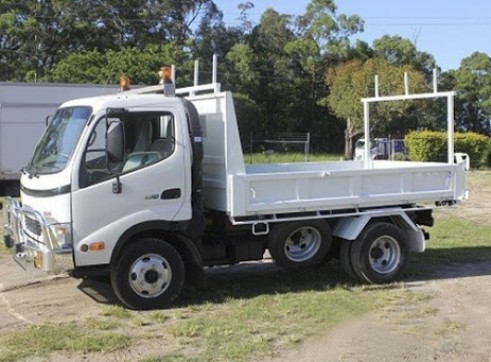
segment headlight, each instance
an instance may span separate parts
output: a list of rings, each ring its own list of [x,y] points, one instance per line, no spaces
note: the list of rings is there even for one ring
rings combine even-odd
[[[53,244],[53,249],[68,249],[72,248],[73,241],[71,225],[67,223],[68,224],[57,224],[51,225],[51,229]]]

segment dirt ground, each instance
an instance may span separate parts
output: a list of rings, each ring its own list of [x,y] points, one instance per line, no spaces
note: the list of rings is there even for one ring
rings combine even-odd
[[[328,334],[320,338],[303,343],[299,348],[279,354],[275,361],[315,362],[334,361],[372,362],[391,361],[472,361],[478,362],[491,361],[491,263],[485,263],[456,265],[439,271],[434,275],[437,279],[420,282],[408,282],[407,288],[428,297],[411,305],[401,305],[345,323],[337,327]]]
[[[407,282],[406,287],[422,297],[409,305],[395,305],[338,326],[328,334],[293,347],[289,350],[277,351],[276,358],[268,362],[285,361],[305,362],[318,361],[473,361],[479,362],[491,361],[491,261],[471,264],[461,264],[435,268],[434,272],[427,279]],[[26,324],[75,320],[79,320],[98,313],[103,306],[114,301],[113,296],[99,292],[97,282],[88,283],[65,276],[55,277],[38,274],[19,273],[18,267],[8,255],[0,255],[0,334],[25,327]],[[491,191],[477,188],[473,190],[472,200],[459,208],[459,214],[481,223],[489,223],[491,212]],[[131,360],[138,355],[138,351],[124,351],[113,355],[105,355],[103,360]],[[54,303],[52,295],[58,295]],[[77,360],[76,356],[71,356],[70,360]],[[58,356],[60,361],[64,360],[64,356]]]

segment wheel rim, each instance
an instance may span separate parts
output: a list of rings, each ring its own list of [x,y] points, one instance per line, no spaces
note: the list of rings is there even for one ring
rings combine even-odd
[[[296,230],[289,235],[285,243],[284,249],[286,257],[292,261],[297,262],[302,262],[310,259],[316,255],[320,248],[322,241],[321,233],[316,229],[312,227],[303,227]]]
[[[386,235],[378,238],[374,242],[370,247],[369,256],[369,261],[372,268],[375,272],[381,274],[387,274],[393,272],[397,268],[400,263],[401,259],[401,249],[397,240],[392,237]]]
[[[167,260],[160,255],[156,254],[145,254],[137,259],[131,266],[128,276],[129,284],[133,291],[141,297],[148,298],[153,298],[157,297],[166,291],[170,284],[172,277],[172,270]]]

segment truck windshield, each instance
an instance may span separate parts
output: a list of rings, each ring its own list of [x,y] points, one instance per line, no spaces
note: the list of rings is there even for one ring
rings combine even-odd
[[[36,147],[32,160],[26,170],[29,174],[46,174],[59,172],[65,168],[77,143],[83,129],[91,113],[91,107],[69,107],[58,109],[40,141]]]

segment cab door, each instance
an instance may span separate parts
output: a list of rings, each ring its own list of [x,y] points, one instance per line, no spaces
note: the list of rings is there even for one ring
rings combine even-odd
[[[186,215],[184,204],[190,202],[186,188],[186,156],[184,147],[179,140],[182,136],[177,125],[177,112],[170,110],[163,111],[147,110],[149,111],[126,112],[115,118],[124,123],[125,144],[124,161],[116,164],[108,163],[105,150],[107,121],[105,116],[99,119],[88,139],[78,174],[78,189],[73,192],[72,205],[73,234],[75,242],[75,261],[77,266],[108,263],[115,244],[124,231],[133,226],[156,221],[164,224],[179,219],[190,219],[190,213]],[[90,245],[99,242],[104,242],[104,250],[95,252],[80,252],[80,244]]]

